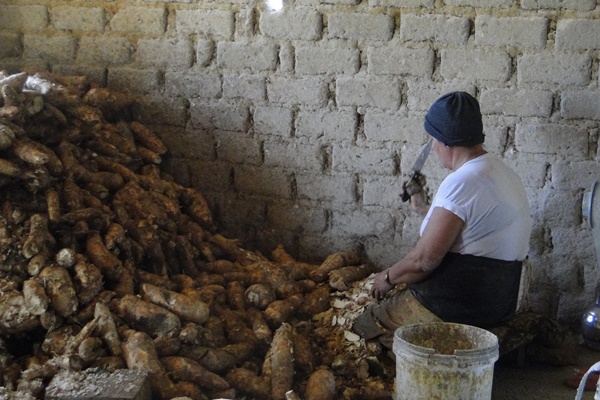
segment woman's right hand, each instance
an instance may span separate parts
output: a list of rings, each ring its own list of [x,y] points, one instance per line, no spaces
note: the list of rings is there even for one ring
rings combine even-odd
[[[414,194],[410,197],[410,204],[412,209],[417,213],[424,216],[426,215],[428,211],[430,206],[428,196],[424,189]]]
[[[389,269],[387,269],[377,274],[376,273],[371,289],[371,293],[372,297],[378,300],[382,299],[391,289],[396,286],[390,282],[388,276]]]

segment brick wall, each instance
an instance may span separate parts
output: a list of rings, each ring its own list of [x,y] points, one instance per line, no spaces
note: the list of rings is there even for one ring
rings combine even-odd
[[[535,221],[530,254],[534,268],[531,298],[535,309],[574,323],[591,303],[599,274],[590,231],[581,216],[582,195],[600,175],[598,126],[600,118],[599,62],[600,48],[600,10],[594,0],[301,0],[288,1],[281,13],[269,13],[262,1],[122,0],[102,1],[0,0],[0,68],[15,71],[34,64],[64,74],[83,74],[112,89],[140,95],[139,117],[167,141],[172,155],[164,164],[182,183],[199,187],[206,195],[223,230],[268,253],[280,242],[299,259],[319,260],[334,251],[358,248],[379,267],[386,267],[403,255],[416,240],[420,221],[399,198],[402,183],[426,138],[421,121],[430,104],[446,91],[465,90],[479,98],[484,116],[487,147],[516,169],[526,185]],[[432,157],[425,169],[432,192],[446,174]]]

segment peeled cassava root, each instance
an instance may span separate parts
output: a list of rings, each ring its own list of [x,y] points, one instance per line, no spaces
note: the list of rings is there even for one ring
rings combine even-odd
[[[280,246],[269,257],[243,248],[238,241],[218,233],[207,202],[199,190],[182,186],[159,167],[169,151],[160,138],[140,122],[131,120],[135,98],[92,86],[86,77],[70,77],[41,72],[0,73],[0,335],[40,349],[26,357],[13,355],[0,341],[0,386],[42,399],[44,385],[61,370],[133,368],[149,372],[154,398],[190,397],[194,399],[246,397],[250,399],[285,399],[292,395],[308,399],[326,399],[339,388],[351,386],[349,381],[337,386],[329,367],[332,355],[323,356],[316,340],[309,339],[311,318],[329,308],[329,294],[371,274],[371,266],[359,264],[358,254],[338,251],[317,265],[297,261]],[[28,343],[35,337],[42,343]]]

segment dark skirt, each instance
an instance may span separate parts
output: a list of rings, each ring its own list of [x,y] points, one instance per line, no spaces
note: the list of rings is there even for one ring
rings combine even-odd
[[[522,261],[506,261],[477,256],[448,253],[438,267],[423,281],[409,285],[410,289],[419,302],[442,320],[448,322],[453,322],[483,327],[488,327],[508,319],[513,316],[517,306],[521,276]]]

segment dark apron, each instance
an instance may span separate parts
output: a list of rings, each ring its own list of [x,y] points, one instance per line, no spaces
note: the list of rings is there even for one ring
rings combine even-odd
[[[410,290],[420,303],[445,322],[453,322],[483,327],[490,326],[508,319],[514,315],[518,299],[522,265],[522,261],[506,261],[477,256],[448,253],[438,267],[424,280],[409,286]]]

